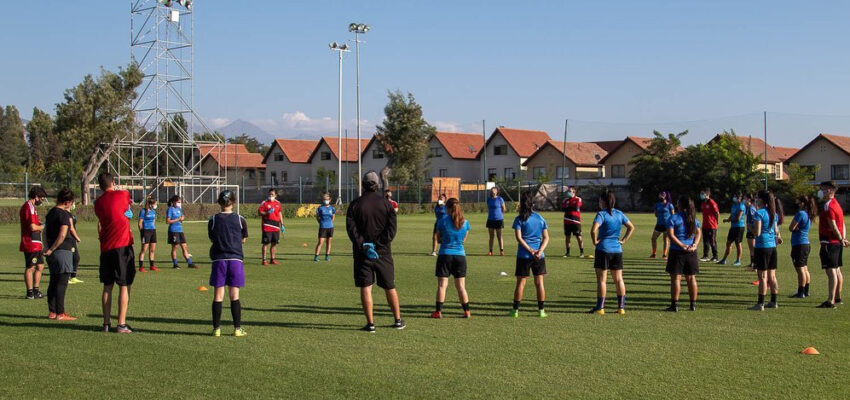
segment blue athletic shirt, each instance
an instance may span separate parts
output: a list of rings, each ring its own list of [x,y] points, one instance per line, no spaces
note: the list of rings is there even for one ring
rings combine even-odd
[[[167,211],[167,218],[173,220],[179,219],[183,214],[182,209],[175,207],[169,207]],[[178,233],[183,232],[182,222],[179,221],[169,224],[169,232],[174,232]]]
[[[797,223],[797,230],[792,231],[791,240],[791,245],[793,246],[805,244],[810,244],[809,237],[809,232],[811,225],[811,221],[807,212],[800,209],[795,215],[792,221]]]
[[[465,256],[464,240],[467,234],[471,229],[468,221],[464,220],[462,227],[460,229],[456,229],[451,218],[447,216],[437,221],[437,229],[440,235],[441,242],[438,255]]]
[[[502,208],[505,203],[503,199],[499,196],[495,197],[491,197],[487,199],[488,213],[488,220],[493,220],[500,221],[504,219]]]
[[[435,217],[437,221],[438,221],[443,217],[447,215],[446,205],[436,205],[434,209]]]
[[[598,236],[599,242],[595,249],[608,253],[623,253],[622,247],[619,242],[621,229],[623,225],[629,222],[629,220],[624,213],[617,209],[613,209],[610,215],[607,210],[599,211],[593,221],[594,224],[599,224]]]
[[[689,246],[693,244],[696,236],[696,230],[700,229],[701,225],[699,221],[696,221],[696,229],[689,237],[686,233],[687,229],[683,216],[680,212],[671,216],[666,226],[668,229],[673,228],[675,236],[685,245]],[[685,250],[671,241],[670,246],[671,250]]]
[[[757,211],[756,207],[752,204],[747,210],[747,216],[746,221],[747,225],[753,225],[755,218],[754,220]]]
[[[774,215],[774,225],[770,226],[770,218],[768,210],[765,208],[757,210],[754,216],[754,221],[761,221],[762,226],[761,231],[755,239],[755,248],[776,248],[775,233],[775,227],[777,223],[777,219]]]
[[[732,203],[731,214],[733,217],[740,212],[740,214],[738,221],[733,221],[731,226],[735,228],[741,228],[745,227],[747,222],[749,218],[746,214],[746,206],[743,202],[738,202]]]
[[[220,212],[209,219],[208,224],[208,236],[211,241],[211,245],[209,253],[211,260],[243,260],[242,240],[248,237],[248,230],[246,220],[238,214]]]
[[[139,214],[139,219],[143,221],[143,229],[148,230],[156,230],[155,224],[156,218],[156,211],[154,210],[147,211],[146,209],[142,208]]]
[[[316,210],[316,214],[319,220],[319,228],[326,229],[333,228],[333,217],[336,211],[334,207],[329,205],[328,206],[322,205]]]
[[[671,203],[659,202],[655,204],[655,213],[657,220],[656,225],[667,226],[668,221],[673,213],[674,209]]]
[[[521,231],[521,236],[531,249],[538,250],[542,242],[543,230],[548,230],[548,225],[544,218],[535,212],[532,212],[524,222],[518,215],[513,221],[512,229]],[[522,246],[518,246],[517,254],[517,258],[525,259],[529,259],[533,258],[532,254]],[[540,253],[540,259],[544,258],[544,254]]]

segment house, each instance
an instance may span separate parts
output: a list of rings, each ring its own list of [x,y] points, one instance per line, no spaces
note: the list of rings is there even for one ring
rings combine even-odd
[[[224,175],[227,184],[235,184],[258,188],[264,184],[265,178],[265,167],[262,154],[249,152],[244,144],[202,144],[197,146],[201,157],[200,166],[202,175]]]
[[[485,154],[481,161],[486,165],[487,180],[502,179],[521,179],[520,171],[525,168],[521,165],[537,150],[551,139],[549,135],[543,131],[527,130],[499,127],[491,135],[487,140],[485,146]]]
[[[356,138],[342,139],[342,150],[340,153],[338,137],[330,136],[326,136],[321,138],[308,159],[311,166],[311,180],[316,180],[321,171],[331,171],[335,175],[339,165],[339,160],[342,160],[342,177],[348,176],[351,177],[356,176],[357,172],[358,150],[358,143]],[[365,149],[369,143],[371,139],[360,139],[361,149]]]
[[[766,167],[767,172],[779,180],[787,179],[788,176],[784,169],[785,162],[797,149],[786,147],[777,147],[768,145],[761,139],[749,136],[731,136],[740,143],[743,150],[747,151],[759,160],[759,164],[758,169],[763,171]],[[711,143],[719,139],[724,134],[718,134],[708,143]]]
[[[463,182],[479,182],[484,179],[480,157],[485,141],[481,134],[438,132],[429,140],[429,157],[430,177],[458,177]]]
[[[591,142],[568,142],[549,140],[529,156],[522,165],[531,173],[526,175],[528,179],[542,179],[546,181],[558,181],[566,179],[574,183],[580,180],[597,180],[603,178],[605,172],[600,160],[604,158],[607,153],[599,144]]]
[[[628,178],[633,168],[631,163],[633,158],[644,153],[652,142],[651,138],[628,136],[623,140],[616,143],[599,162],[603,165],[605,178],[612,184],[619,184],[623,185],[628,183]]]
[[[312,182],[313,175],[312,170],[312,166],[309,162],[310,156],[319,144],[319,140],[310,140],[276,139],[271,146],[263,158],[263,162],[266,166],[266,172],[265,185],[270,186],[275,186],[295,182],[299,182],[300,177],[303,183]]]
[[[374,136],[368,141],[365,147],[362,148],[362,156],[361,164],[363,175],[369,171],[381,172],[379,171],[386,166],[387,160],[387,149],[383,147]],[[356,175],[356,172],[352,175]]]
[[[813,172],[810,181],[817,182],[832,180],[841,185],[850,185],[850,137],[826,134],[820,134],[815,138],[788,158],[784,164],[788,165],[795,163],[801,166],[811,168]]]

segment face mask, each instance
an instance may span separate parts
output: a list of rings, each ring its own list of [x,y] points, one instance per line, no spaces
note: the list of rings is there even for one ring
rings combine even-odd
[[[158,205],[156,204],[154,204],[151,208],[152,210],[156,210]]]
[[[40,206],[43,202],[41,199],[37,199],[34,203],[36,206]]]
[[[330,200],[323,200],[323,204],[325,205],[329,205],[330,204]]]
[[[702,201],[706,200],[706,196],[704,194],[700,194],[699,196],[700,200],[704,200]]]
[[[175,207],[178,208],[182,208],[182,204],[181,202],[177,202],[176,204],[175,202]]]
[[[816,195],[818,199],[823,199],[825,195],[823,190],[819,189]]]
[[[574,196],[575,195],[571,192],[567,192],[566,195],[567,198],[573,198]]]
[[[438,200],[438,204],[441,205],[445,204],[444,203],[444,201],[442,200]]]
[[[268,196],[268,201],[274,201],[275,199],[275,197],[273,196]]]
[[[71,212],[72,211],[76,209],[76,203],[72,203],[70,207]]]

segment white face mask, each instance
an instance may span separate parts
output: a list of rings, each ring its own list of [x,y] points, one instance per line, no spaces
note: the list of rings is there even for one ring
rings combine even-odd
[[[323,204],[325,205],[329,205],[330,204],[330,200],[323,200]]]
[[[151,209],[156,210],[157,208],[157,204],[154,204],[151,208]]]
[[[175,207],[178,208],[182,208],[182,204],[181,202],[177,202],[176,204],[175,202]]]
[[[443,205],[444,203],[444,201],[442,200],[438,200],[438,205]]]
[[[574,194],[573,193],[568,191],[566,194],[566,197],[569,198],[573,198],[574,196]]]
[[[816,195],[818,199],[823,199],[825,195],[824,191],[821,189],[819,189]]]
[[[72,211],[76,209],[76,203],[72,203],[70,207],[71,212]]]

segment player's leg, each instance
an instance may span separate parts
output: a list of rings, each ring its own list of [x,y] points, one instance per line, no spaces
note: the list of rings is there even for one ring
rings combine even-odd
[[[432,315],[432,318],[440,318],[442,317],[441,313],[443,304],[444,304],[448,282],[448,277],[437,276],[437,285],[435,305],[435,311]]]
[[[148,245],[149,249],[149,265],[153,271],[156,267],[155,264],[155,255],[156,243],[151,243]]]
[[[332,237],[328,237],[326,241],[326,252],[325,250],[326,260],[330,257],[330,256],[332,245]]]
[[[315,248],[314,257],[314,261],[318,261],[320,250],[325,241],[325,237],[319,237]]]
[[[111,316],[112,294],[114,284],[104,284],[102,294],[102,307],[103,325],[105,330],[109,328],[111,324]]]
[[[241,303],[239,295],[240,293],[240,288],[231,286],[229,288],[230,307],[233,325],[234,327],[234,335],[238,337],[246,335],[244,331],[241,326]]]
[[[597,300],[596,305],[592,310],[591,308],[591,313],[597,312],[598,313],[603,313],[605,301],[607,293],[607,269],[603,268],[595,268],[596,278],[596,284]],[[597,257],[597,262],[603,261]]]
[[[500,255],[504,256],[504,244],[503,237],[502,232],[503,234],[503,230],[502,228],[498,228],[497,230],[496,228],[496,234],[500,251]]]
[[[625,309],[626,288],[624,283],[622,271],[621,269],[618,270],[613,270],[611,274],[615,285],[617,295],[618,305],[618,312]]]
[[[488,255],[492,255],[493,246],[494,242],[495,234],[495,229],[491,228],[488,228],[489,241],[488,254]]]
[[[682,274],[670,273],[670,291],[671,305],[665,310],[674,312],[678,310],[677,305],[680,298],[681,286],[681,280]]]
[[[372,287],[373,285],[369,285],[360,288],[361,305],[365,316],[367,324],[374,324],[373,308]]]
[[[651,236],[651,253],[650,257],[653,258],[656,256],[657,252],[657,240],[661,233],[655,230],[653,230],[653,232]]]
[[[534,282],[536,290],[537,299],[538,305],[538,314],[541,318],[548,316],[545,312],[545,293],[544,280],[545,274],[534,275]]]

